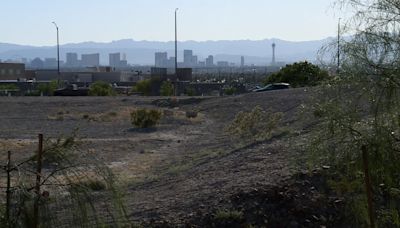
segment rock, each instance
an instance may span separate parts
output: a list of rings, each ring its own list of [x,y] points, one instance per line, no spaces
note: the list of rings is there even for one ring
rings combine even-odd
[[[195,111],[186,111],[186,117],[189,118],[196,118],[198,115],[199,114]]]
[[[319,221],[320,220],[316,215],[312,215],[312,217],[315,221]]]
[[[335,200],[334,203],[337,204],[341,203],[343,201],[339,199],[337,200]]]

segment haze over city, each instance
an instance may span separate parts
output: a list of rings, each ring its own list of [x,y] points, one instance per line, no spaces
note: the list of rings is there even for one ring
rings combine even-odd
[[[53,46],[54,34],[52,21],[56,21],[60,28],[60,44],[77,43],[85,41],[108,42],[114,40],[127,39],[157,41],[172,41],[174,37],[174,22],[173,13],[175,8],[179,8],[178,15],[179,40],[183,41],[190,40],[200,41],[211,40],[240,40],[244,39],[259,40],[270,38],[277,38],[290,41],[300,41],[319,40],[335,35],[337,23],[340,14],[334,13],[332,1],[326,0],[309,0],[305,1],[289,0],[272,1],[258,0],[174,0],[170,1],[156,0],[138,1],[120,0],[114,1],[96,0],[79,1],[81,0],[59,1],[43,0],[39,2],[32,0],[15,0],[2,3],[2,20],[0,20],[0,28],[4,31],[11,31],[1,35],[0,42],[39,46]]]

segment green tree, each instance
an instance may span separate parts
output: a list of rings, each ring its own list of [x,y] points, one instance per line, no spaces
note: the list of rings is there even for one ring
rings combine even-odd
[[[304,62],[298,62],[293,64],[287,65],[278,72],[274,73],[266,78],[264,82],[266,84],[282,82],[291,84],[291,86],[296,87],[313,86],[317,85],[322,81],[328,79],[328,72],[321,69],[317,66],[306,61]]]
[[[189,96],[195,96],[196,94],[196,92],[194,88],[190,86],[186,88],[185,93]]]
[[[37,89],[38,89],[39,94],[42,94],[46,96],[50,96],[54,95],[54,91],[58,88],[58,84],[56,80],[54,80],[49,83],[45,83],[39,84]]]
[[[400,227],[400,219],[400,153],[400,42],[398,30],[400,26],[400,6],[398,1],[380,0],[347,0],[341,2],[357,12],[348,24],[355,30],[348,31],[355,34],[350,40],[341,40],[340,44],[341,60],[340,73],[321,88],[312,109],[315,117],[319,120],[311,140],[310,157],[314,164],[324,164],[332,167],[330,172],[336,174],[332,184],[339,194],[345,198],[349,209],[354,213],[350,215],[349,221],[360,227],[372,226],[370,217],[375,219],[377,227]],[[365,186],[364,157],[368,161],[372,187],[374,212],[368,214],[368,204]]]
[[[142,80],[137,82],[135,86],[133,87],[133,91],[136,92],[142,93],[143,95],[147,96],[151,95],[151,80],[149,79],[145,79],[147,80]]]
[[[172,96],[174,91],[173,85],[172,83],[168,81],[164,81],[161,85],[160,91],[160,95],[163,96]]]
[[[224,89],[224,93],[229,96],[230,95],[234,95],[237,91],[238,90],[234,87],[229,87]]]
[[[109,83],[101,81],[98,81],[92,84],[91,85],[89,89],[89,95],[92,96],[114,96],[115,94],[115,92],[113,88]]]

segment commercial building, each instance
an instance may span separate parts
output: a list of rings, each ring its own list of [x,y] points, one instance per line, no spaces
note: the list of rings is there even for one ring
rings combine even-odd
[[[59,77],[56,70],[37,70],[34,78],[38,81],[49,81],[54,80],[59,78],[60,80],[65,81],[69,83],[76,83],[89,84],[96,81],[102,81],[110,83],[127,82],[131,82],[138,81],[140,78],[132,72],[119,72],[121,71],[115,72],[106,71],[90,72],[61,72]]]
[[[121,66],[121,54],[119,53],[110,53],[109,56],[109,66],[113,68],[117,68]]]
[[[43,69],[44,65],[43,59],[42,61],[40,58],[36,58],[32,60],[30,64],[30,67],[34,69]]]
[[[193,51],[191,50],[184,50],[184,65],[187,66],[191,66],[193,55]]]
[[[168,56],[167,52],[156,52],[155,55],[155,67],[168,67]]]
[[[81,64],[79,64],[78,55],[77,53],[66,53],[66,66],[69,67],[77,67]]]
[[[211,55],[209,55],[206,59],[206,64],[205,62],[206,67],[213,67],[214,65],[214,57]]]
[[[44,62],[43,67],[47,69],[53,69],[57,68],[57,59],[55,58],[45,58]]]
[[[25,64],[19,63],[0,63],[0,80],[19,80],[23,78],[25,78]]]
[[[225,61],[218,61],[217,64],[218,67],[229,67],[229,62]]]
[[[93,54],[82,54],[81,59],[82,59],[81,62],[82,66],[87,67],[99,66],[100,64],[100,55],[97,53]]]

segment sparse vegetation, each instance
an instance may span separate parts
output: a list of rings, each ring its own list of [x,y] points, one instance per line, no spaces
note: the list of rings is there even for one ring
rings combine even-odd
[[[113,216],[115,224],[128,224],[126,210],[122,202],[115,177],[109,169],[99,159],[91,158],[91,163],[82,168],[82,163],[78,164],[76,159],[70,159],[74,156],[90,156],[81,151],[77,152],[75,137],[71,136],[65,139],[61,138],[54,140],[45,140],[43,147],[43,152],[41,156],[36,155],[22,161],[11,160],[4,169],[10,179],[10,184],[6,193],[8,200],[5,209],[0,211],[0,227],[55,227],[59,226],[82,227],[99,227],[106,223],[102,216]],[[107,201],[102,201],[101,206],[105,211],[98,209],[98,203],[93,196],[93,191],[102,191],[103,196],[107,198]],[[41,170],[36,173],[30,170]]]
[[[168,81],[164,81],[161,86],[160,91],[160,95],[163,96],[172,96],[174,91],[173,85],[172,83]]]
[[[99,191],[106,190],[106,184],[99,180],[92,179],[88,179],[90,180],[82,181],[78,182],[71,185],[71,188],[83,188],[84,190]]]
[[[241,222],[243,219],[243,214],[241,211],[233,210],[220,210],[215,213],[215,220],[219,221],[220,222],[224,221],[227,222]]]
[[[135,92],[137,92],[141,93],[146,96],[150,96],[151,94],[151,80],[149,79],[145,80],[142,80],[137,82],[136,85],[131,89]]]
[[[234,87],[231,87],[224,89],[224,94],[229,95],[235,95],[237,91],[238,90]]]
[[[398,92],[400,88],[399,73],[399,49],[398,28],[400,21],[398,16],[399,8],[398,1],[356,1],[350,0],[346,2],[358,12],[353,19],[355,34],[350,41],[341,40],[341,64],[338,75],[323,87],[317,97],[313,110],[314,115],[320,121],[314,132],[310,147],[310,159],[313,165],[328,165],[335,176],[330,185],[346,200],[349,213],[349,225],[360,227],[400,227],[400,198],[392,192],[399,192],[400,177],[397,172],[400,168],[399,144],[400,134],[400,97]]]
[[[196,92],[194,88],[192,87],[187,87],[185,92],[187,95],[188,96],[195,96],[196,94]]]
[[[156,126],[160,120],[162,115],[161,111],[152,109],[138,109],[136,110],[131,112],[131,121],[133,125],[139,128],[148,128]]]
[[[41,94],[45,96],[51,96],[55,93],[54,92],[58,87],[58,82],[55,80],[54,80],[49,83],[42,83],[38,85],[37,89],[39,94]]]
[[[158,78],[154,78],[150,79],[142,80],[138,82],[137,82],[135,86],[132,89],[133,92],[136,92],[141,93],[145,96],[151,96],[160,95],[161,89],[162,84],[160,79]],[[168,93],[169,88],[166,88],[170,85],[166,85],[165,89],[166,89],[164,92]]]
[[[14,84],[7,84],[5,85],[0,85],[0,91],[10,91],[19,90],[19,88]]]
[[[233,121],[226,129],[227,132],[234,137],[242,140],[253,141],[263,140],[269,138],[274,130],[278,128],[283,115],[282,113],[273,113],[265,111],[261,107],[257,106],[252,110],[248,112],[242,111],[238,113]]]
[[[92,84],[91,85],[89,89],[89,95],[92,96],[113,96],[116,94],[113,88],[109,83],[101,81],[98,81]]]

